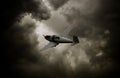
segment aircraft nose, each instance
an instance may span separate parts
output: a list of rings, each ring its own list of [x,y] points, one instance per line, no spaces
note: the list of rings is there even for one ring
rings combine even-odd
[[[51,37],[49,36],[44,36],[46,40],[47,38],[47,40]]]

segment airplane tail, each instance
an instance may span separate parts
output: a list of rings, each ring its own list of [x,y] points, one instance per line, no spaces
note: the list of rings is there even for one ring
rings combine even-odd
[[[77,36],[73,36],[73,44],[71,45],[74,45],[80,42],[79,41],[79,40]]]

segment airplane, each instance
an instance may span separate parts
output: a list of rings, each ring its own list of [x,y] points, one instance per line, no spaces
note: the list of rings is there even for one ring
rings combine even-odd
[[[61,32],[60,36],[54,35],[43,35],[46,40],[50,42],[41,50],[47,49],[53,47],[55,47],[61,43],[72,43],[72,45],[75,45],[79,43],[79,40],[77,36],[73,36],[73,39],[72,40],[67,38],[66,37],[72,29],[74,27],[70,27],[66,28],[66,29],[62,34]]]
[[[47,35],[43,37],[50,42],[50,43],[54,45],[51,47],[56,47],[58,44],[63,43],[72,43],[74,45],[78,43],[79,43],[78,37],[77,36],[73,36],[73,40],[68,39],[63,37],[60,37],[56,35]]]

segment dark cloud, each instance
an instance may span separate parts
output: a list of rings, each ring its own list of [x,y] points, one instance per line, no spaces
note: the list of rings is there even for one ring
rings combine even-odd
[[[96,42],[94,47],[90,48],[92,49],[87,49],[86,54],[89,56],[91,65],[89,65],[85,63],[80,63],[74,72],[72,69],[71,71],[67,71],[64,63],[59,59],[53,64],[48,63],[48,62],[45,58],[40,55],[38,56],[36,47],[38,43],[36,34],[33,33],[35,28],[35,23],[31,21],[26,22],[28,23],[22,24],[21,25],[20,21],[22,17],[20,19],[19,15],[26,13],[32,13],[33,17],[38,18],[36,19],[43,20],[48,19],[50,15],[49,14],[48,10],[46,10],[44,5],[39,2],[37,2],[33,0],[20,0],[14,1],[16,0],[9,1],[5,0],[0,3],[1,9],[2,10],[0,15],[1,19],[1,25],[0,29],[1,35],[0,43],[1,47],[1,69],[0,71],[7,75],[3,75],[4,77],[9,75],[9,77],[24,78],[38,78],[42,77],[51,78],[81,78],[79,77],[88,78],[114,78],[119,75],[119,59],[120,55],[119,50],[119,45],[120,41],[119,32],[120,28],[119,27],[119,22],[120,18],[119,13],[120,15],[119,9],[120,11],[119,5],[119,1],[111,0],[101,0],[100,3],[100,8],[92,15],[94,16],[85,15],[78,10],[79,9],[73,8],[70,10],[74,11],[70,14],[65,14],[65,15],[69,23],[76,21],[76,24],[73,25],[78,26],[72,30],[70,34],[75,34],[79,36],[80,37],[88,38],[89,40],[93,39],[93,42],[100,39],[100,41],[102,36],[103,40],[105,36],[103,31],[108,30],[109,30],[110,34],[106,37],[109,38],[107,45],[105,46],[107,47],[96,46],[100,43]],[[61,6],[69,0],[61,0],[57,1],[53,0],[50,0],[51,5],[56,9],[57,9]],[[103,51],[103,55],[98,57],[99,56],[96,56],[98,49],[102,50]]]
[[[56,10],[62,6],[70,0],[48,0],[48,1],[55,10]]]
[[[104,0],[106,1],[101,1],[103,2],[105,6],[102,6],[100,11],[99,12],[101,13],[98,13],[99,18],[98,16],[98,21],[103,24],[102,27],[106,29],[109,29],[111,34],[110,35],[109,37],[111,38],[109,39],[107,48],[110,50],[110,55],[114,57],[112,58],[118,60],[119,58],[119,46],[120,40],[119,42],[120,37],[118,36],[119,34],[120,26],[119,28],[120,22],[119,24],[120,17],[119,13],[120,13],[119,3],[118,5],[119,1],[115,1],[111,0],[110,1]],[[109,1],[109,5],[108,3]],[[106,4],[108,5],[105,5]],[[107,8],[104,8],[105,7]]]
[[[8,25],[12,23],[16,20],[18,15],[22,13],[32,13],[33,17],[36,17],[40,19],[46,19],[50,17],[49,10],[48,12],[47,7],[45,7],[44,3],[40,0],[39,1],[35,0],[20,0],[16,1],[16,0],[9,1],[5,0],[7,1],[1,1],[1,7],[0,7],[2,11],[1,14],[1,16],[2,24],[6,24],[7,21],[8,22],[10,23],[7,23]]]
[[[24,17],[20,15],[22,15],[31,13],[33,18],[37,19],[41,21],[41,20],[45,20],[49,18],[50,17],[50,13],[49,12],[42,1],[40,0],[39,1],[35,0],[10,0],[12,1],[7,0],[6,0],[1,1],[0,6],[1,11],[0,16],[1,21],[0,22],[1,24],[0,29],[1,37],[0,41],[1,51],[0,50],[1,54],[0,56],[1,58],[1,71],[0,69],[1,74],[5,77],[9,75],[10,77],[14,77],[21,78],[22,74],[21,74],[20,70],[17,69],[16,65],[19,60],[24,59],[29,61],[30,62],[36,62],[38,58],[34,53],[36,53],[36,51],[35,46],[36,46],[38,42],[37,42],[35,34],[33,34],[34,28],[35,28],[35,24],[30,21],[24,25],[17,24],[16,22],[20,22],[21,18],[23,18]],[[33,37],[31,41],[30,41],[29,37]],[[4,75],[5,74],[7,75]]]
[[[99,12],[97,16],[97,21],[102,24],[101,27],[105,29],[108,29],[110,32],[109,39],[106,47],[104,48],[105,52],[105,56],[106,56],[113,61],[113,64],[116,65],[112,68],[116,68],[113,70],[117,70],[116,71],[117,76],[116,74],[117,77],[118,75],[118,71],[119,67],[117,67],[119,64],[119,60],[120,62],[119,57],[120,57],[119,54],[120,56],[119,51],[119,46],[120,48],[119,43],[120,43],[119,38],[120,40],[119,34],[120,26],[119,28],[120,22],[119,24],[120,18],[120,14],[119,16],[120,11],[119,4],[118,5],[119,1],[107,0],[102,1],[104,0],[102,0],[101,3],[103,3],[103,4],[98,12]]]
[[[80,77],[89,78],[87,77],[86,76],[87,73],[89,77],[98,78],[100,77],[105,78],[114,78],[114,76],[119,76],[118,71],[119,73],[119,56],[120,58],[119,49],[119,42],[120,44],[119,38],[120,40],[119,34],[120,26],[119,28],[120,14],[119,16],[120,10],[119,5],[119,1],[107,0],[103,0],[99,2],[101,3],[100,4],[99,9],[95,10],[95,12],[94,13],[89,15],[90,14],[85,14],[78,8],[70,8],[68,12],[64,13],[65,16],[70,23],[74,21],[75,21],[75,24],[72,26],[76,26],[70,33],[70,35],[74,35],[75,34],[79,36],[81,37],[79,38],[86,38],[90,40],[95,40],[94,43],[97,40],[99,41],[99,39],[107,39],[107,43],[105,47],[100,47],[102,46],[97,47],[96,48],[97,44],[93,44],[96,46],[92,48],[91,48],[86,51],[87,55],[90,57],[90,61],[93,67],[94,66],[96,69],[94,70],[97,70],[96,72],[90,73],[91,69],[88,73],[87,71],[84,77],[83,75],[85,74],[80,71],[82,71],[82,69],[79,70],[78,74],[79,76],[77,77]],[[98,57],[97,55],[96,57],[96,51],[99,52],[97,51],[101,50],[103,51],[103,55]],[[109,30],[110,34],[108,35],[105,34],[106,29],[107,30]],[[103,69],[103,71],[97,69],[97,66],[100,69],[104,68]],[[80,72],[81,73],[83,74],[81,76]],[[83,69],[85,71],[87,70],[85,69]],[[86,69],[89,70],[89,66],[88,69]],[[88,10],[90,9],[85,9]],[[92,74],[94,73],[94,75]],[[97,50],[98,49],[100,50]]]

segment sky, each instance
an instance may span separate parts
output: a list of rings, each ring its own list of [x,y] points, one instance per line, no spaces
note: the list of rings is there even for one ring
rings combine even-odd
[[[4,6],[0,5],[2,11],[0,16],[1,18],[1,25],[0,29],[1,35],[1,71],[4,74],[5,78],[8,74],[10,77],[25,78],[82,78],[115,78],[115,77],[119,78],[119,70],[120,72],[119,63],[119,45],[120,41],[119,32],[120,29],[119,24],[120,16],[119,9],[120,11],[119,5],[119,1],[109,0],[19,0],[17,1],[14,0],[10,1],[4,1],[0,4],[5,4]],[[78,35],[80,43],[72,47],[70,44],[61,44],[56,47],[48,49],[41,51],[41,49],[49,42],[44,39],[43,35],[60,35],[65,29],[71,27],[72,28],[67,37],[71,39],[73,35]]]

